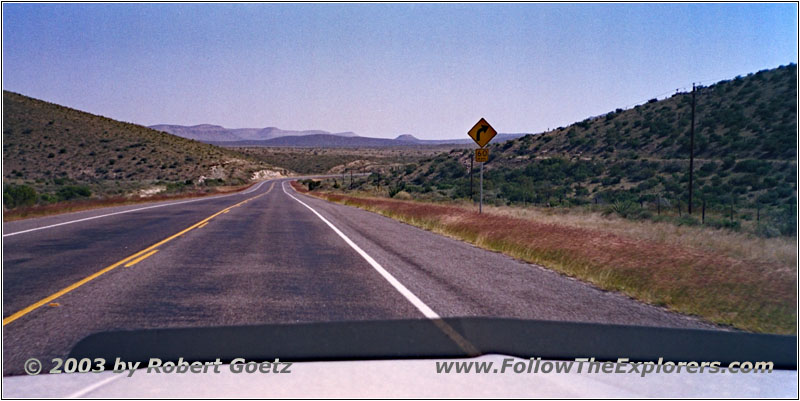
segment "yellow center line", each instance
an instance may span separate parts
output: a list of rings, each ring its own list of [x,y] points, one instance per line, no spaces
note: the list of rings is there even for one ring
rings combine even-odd
[[[197,227],[197,228],[201,228],[205,227],[208,223],[209,222],[206,222],[202,224]]]
[[[207,222],[224,212],[228,211],[232,208],[243,204],[248,201],[256,199],[269,193],[273,188],[275,184],[274,181],[269,189],[263,193],[247,199],[232,206],[226,208],[175,234],[125,258],[90,275],[37,302],[26,307],[3,319],[3,326],[4,326],[68,293],[85,284],[131,260],[151,251],[166,243]],[[133,261],[130,266],[153,254],[151,253]]]
[[[129,262],[124,265],[126,267],[130,267],[136,264],[154,254],[159,251],[156,249],[153,250]]]

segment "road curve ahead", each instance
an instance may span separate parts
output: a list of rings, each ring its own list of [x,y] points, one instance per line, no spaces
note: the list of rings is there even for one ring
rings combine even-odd
[[[616,293],[605,292],[546,269],[429,232],[366,211],[313,198],[293,191],[287,179],[264,182],[244,193],[165,204],[155,208],[128,207],[5,223],[3,242],[3,375],[21,374],[24,361],[34,357],[43,361],[66,356],[74,344],[91,333],[124,329],[225,326],[276,323],[409,319],[469,316],[482,316],[694,328],[715,328],[702,321],[643,304]]]

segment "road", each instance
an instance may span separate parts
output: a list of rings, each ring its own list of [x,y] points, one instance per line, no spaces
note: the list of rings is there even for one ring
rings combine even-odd
[[[23,362],[32,356],[44,360],[66,356],[73,345],[91,333],[111,330],[168,327],[199,327],[252,324],[484,316],[692,328],[714,328],[710,324],[638,302],[617,293],[606,292],[540,267],[398,222],[373,213],[296,193],[285,179],[264,182],[243,193],[193,200],[95,210],[3,224],[3,375],[22,374]]]

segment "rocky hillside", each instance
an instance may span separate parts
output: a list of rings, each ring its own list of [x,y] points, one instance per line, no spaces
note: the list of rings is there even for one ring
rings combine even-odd
[[[792,161],[796,159],[797,73],[796,64],[780,68],[767,70],[715,84],[709,87],[699,87],[696,92],[695,158],[710,160],[727,158]],[[503,147],[503,154],[520,154],[611,159],[639,158],[684,159],[688,158],[691,115],[691,93],[679,93],[666,100],[649,102],[629,110],[618,110],[534,137]]]
[[[216,183],[242,183],[248,181],[254,172],[269,167],[264,163],[238,152],[175,136],[137,125],[118,121],[35,99],[11,92],[3,91],[3,175],[4,187],[8,184],[28,185],[43,193],[58,193],[64,185],[86,185],[95,194],[123,194],[127,191],[159,182],[163,185],[179,183],[183,185],[192,184],[211,179]]]

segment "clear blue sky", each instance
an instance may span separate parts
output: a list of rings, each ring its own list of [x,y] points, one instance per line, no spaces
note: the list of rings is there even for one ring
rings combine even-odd
[[[3,4],[3,89],[125,121],[148,125],[163,123],[190,125],[210,122],[232,128],[276,126],[286,129],[323,129],[331,131],[354,131],[360,135],[390,137],[407,132],[429,139],[461,137],[482,116],[501,132],[538,132],[639,102],[697,81],[719,80],[797,61],[797,5],[791,4],[235,4],[7,4]]]

